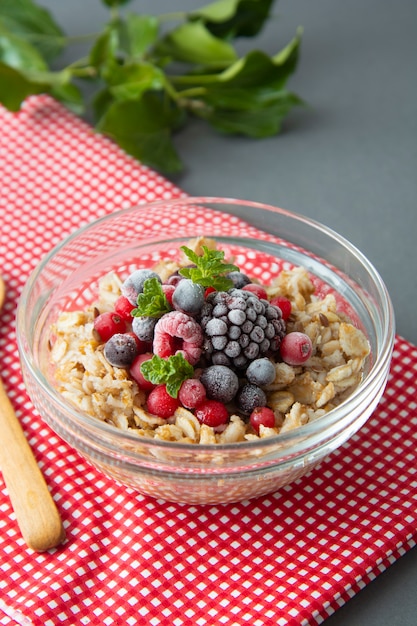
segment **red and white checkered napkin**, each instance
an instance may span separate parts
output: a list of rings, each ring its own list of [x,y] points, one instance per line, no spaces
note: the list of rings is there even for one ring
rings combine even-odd
[[[231,625],[308,624],[320,623],[415,543],[417,522],[417,349],[398,336],[390,380],[380,406],[364,428],[308,476],[274,494],[233,505],[200,507],[172,504],[139,495],[96,472],[51,431],[32,408],[21,379],[13,327],[16,302],[28,274],[50,248],[78,226],[114,209],[162,198],[177,197],[184,193],[155,173],[138,164],[47,97],[30,98],[22,112],[13,115],[0,109],[0,216],[1,222],[0,267],[8,288],[8,299],[1,315],[0,348],[3,380],[58,506],[67,530],[67,543],[50,553],[36,554],[27,549],[19,533],[4,485],[0,478],[0,623],[44,626],[102,624],[107,625],[162,624]]]

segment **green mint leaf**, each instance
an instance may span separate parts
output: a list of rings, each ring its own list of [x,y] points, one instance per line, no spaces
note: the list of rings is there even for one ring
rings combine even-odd
[[[149,360],[143,362],[140,369],[145,379],[155,384],[165,384],[168,394],[176,398],[181,385],[185,380],[193,377],[194,373],[194,368],[185,358],[181,352],[176,353],[178,354],[172,355],[166,359],[155,355]]]
[[[159,317],[172,310],[163,291],[161,284],[157,278],[150,278],[145,280],[143,286],[143,292],[138,295],[137,302],[137,308],[132,310],[131,314],[136,317]]]
[[[238,267],[224,262],[224,251],[210,249],[203,245],[203,254],[199,256],[187,246],[182,246],[181,249],[185,254],[196,266],[191,268],[183,268],[179,270],[179,273],[186,278],[190,279],[194,282],[200,284],[205,287],[212,287],[219,291],[229,290],[233,285],[232,281],[223,275],[233,271],[240,271]]]

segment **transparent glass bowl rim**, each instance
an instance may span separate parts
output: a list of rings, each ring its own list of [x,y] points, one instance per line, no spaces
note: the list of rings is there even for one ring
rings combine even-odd
[[[301,222],[325,234],[357,258],[372,280],[381,296],[383,317],[386,321],[378,357],[365,379],[344,402],[319,419],[310,422],[284,434],[253,441],[211,445],[198,444],[199,450],[207,452],[252,449],[259,447],[273,449],[281,442],[287,453],[291,455],[291,441],[300,442],[307,447],[310,438],[323,432],[327,433],[335,424],[347,419],[356,405],[360,405],[360,400],[381,376],[386,364],[391,358],[395,336],[393,307],[386,287],[378,271],[362,252],[346,239],[335,231],[319,222],[298,213],[260,202],[233,198],[208,196],[191,196],[182,197],[140,204],[111,212],[84,225],[66,237],[51,250],[40,262],[30,275],[24,287],[18,303],[16,318],[17,341],[20,356],[36,383],[72,421],[74,425],[78,424],[95,438],[105,437],[106,445],[109,445],[108,437],[112,439],[111,448],[118,449],[117,441],[126,444],[138,443],[138,438],[141,447],[168,449],[180,451],[192,451],[196,444],[149,439],[117,428],[80,411],[66,400],[48,381],[36,364],[31,350],[29,355],[26,350],[23,339],[25,324],[25,305],[37,279],[51,259],[62,249],[79,236],[100,224],[117,219],[140,210],[152,210],[164,206],[195,204],[228,205],[241,205],[282,215],[295,221]],[[160,233],[156,236],[160,239]]]

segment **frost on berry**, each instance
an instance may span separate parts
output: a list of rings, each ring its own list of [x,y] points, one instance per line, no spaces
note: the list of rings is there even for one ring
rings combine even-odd
[[[287,334],[281,342],[280,350],[283,361],[289,365],[295,366],[304,364],[310,357],[312,353],[312,343],[310,337],[304,333],[295,331]]]
[[[229,368],[223,365],[212,365],[204,370],[201,375],[200,379],[206,390],[208,398],[220,401],[226,403],[230,402],[235,396],[238,390],[239,382],[236,373]]]

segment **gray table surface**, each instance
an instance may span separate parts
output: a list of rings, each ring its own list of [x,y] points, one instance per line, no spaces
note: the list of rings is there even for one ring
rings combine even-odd
[[[174,180],[188,194],[234,197],[270,203],[312,217],[337,231],[351,241],[373,262],[387,285],[394,304],[398,334],[417,345],[417,269],[416,256],[417,232],[417,4],[415,0],[351,0],[347,2],[332,0],[281,0],[274,5],[274,15],[260,36],[248,42],[248,49],[259,47],[272,55],[284,46],[300,25],[304,27],[303,42],[299,66],[288,86],[308,103],[308,107],[296,110],[288,117],[281,135],[263,140],[221,136],[199,122],[192,123],[176,137],[176,145],[186,164],[186,171]],[[372,626],[409,626],[417,624],[417,551],[416,547],[400,559],[326,621],[329,626],[363,625]],[[97,32],[108,18],[108,12],[98,0],[40,0],[40,4],[50,9],[68,35]],[[155,14],[197,8],[207,3],[202,0],[133,0],[127,8],[138,12]],[[80,55],[76,46],[61,59],[64,63]]]

